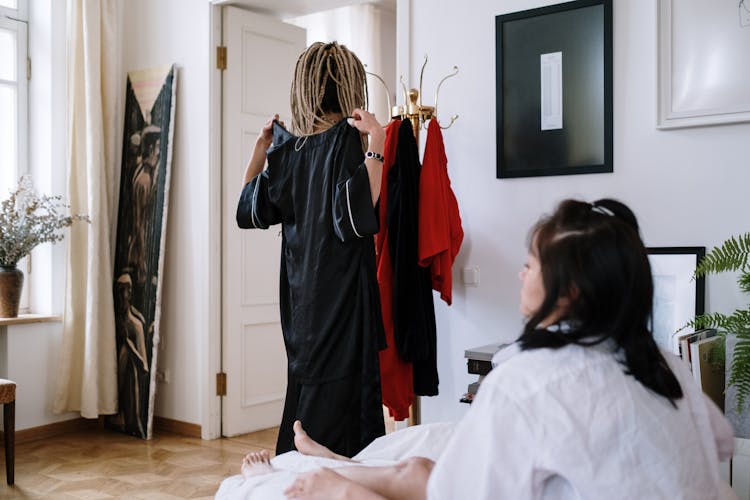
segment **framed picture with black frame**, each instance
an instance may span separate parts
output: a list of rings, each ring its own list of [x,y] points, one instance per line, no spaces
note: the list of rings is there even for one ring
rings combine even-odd
[[[662,349],[679,355],[679,346],[676,341],[676,332],[696,316],[705,312],[705,277],[694,278],[694,271],[706,252],[705,247],[649,247],[647,249],[654,284],[653,309],[651,325],[652,333],[656,342]]]
[[[570,2],[496,16],[496,114],[497,178],[507,178],[613,172],[612,100],[613,93],[612,48],[612,0],[578,0]]]

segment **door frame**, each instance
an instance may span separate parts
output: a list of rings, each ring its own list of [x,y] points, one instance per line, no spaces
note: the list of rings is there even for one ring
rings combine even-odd
[[[204,336],[205,369],[201,391],[204,402],[201,406],[201,439],[215,439],[221,437],[222,401],[221,396],[216,395],[216,375],[222,371],[222,294],[222,165],[222,71],[216,68],[217,48],[222,44],[222,6],[210,4],[210,20],[209,43],[209,130],[209,209],[208,290],[208,335]]]

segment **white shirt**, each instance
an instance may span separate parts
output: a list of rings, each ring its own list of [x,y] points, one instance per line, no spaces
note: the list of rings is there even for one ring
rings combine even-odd
[[[435,465],[428,483],[428,499],[685,499],[708,500],[718,497],[719,484],[718,463],[731,456],[733,444],[732,430],[720,411],[700,390],[683,364],[671,354],[663,353],[681,385],[683,394],[675,409],[667,399],[651,391],[627,374],[610,349],[604,346],[586,348],[572,345],[557,349],[539,349],[521,351],[514,345],[498,353],[493,361],[498,364],[484,380],[470,409]]]

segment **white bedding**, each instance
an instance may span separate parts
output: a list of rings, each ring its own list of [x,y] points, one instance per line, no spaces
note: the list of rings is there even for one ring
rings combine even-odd
[[[279,455],[270,461],[276,472],[244,479],[241,475],[231,476],[223,481],[215,496],[216,500],[286,500],[283,491],[291,484],[298,474],[321,467],[334,468],[350,466],[354,464],[323,458],[306,456],[294,451]],[[378,438],[353,458],[359,462],[357,465],[376,466],[393,464],[405,458],[417,456],[429,458],[435,461],[443,450],[455,427],[455,423],[437,423],[410,427]]]

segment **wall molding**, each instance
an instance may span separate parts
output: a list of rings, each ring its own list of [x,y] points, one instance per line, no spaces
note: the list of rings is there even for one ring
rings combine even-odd
[[[154,433],[166,432],[183,436],[201,439],[201,425],[162,417],[154,416]]]
[[[48,438],[64,434],[88,431],[103,428],[103,420],[95,419],[87,419],[80,417],[70,420],[62,421],[35,427],[15,431],[15,443],[19,444]]]
[[[15,443],[20,444],[35,441],[66,434],[104,429],[104,416],[97,419],[88,419],[78,418],[15,431]],[[165,432],[183,436],[201,439],[201,425],[160,417],[154,416],[154,429],[156,433]],[[0,430],[0,440],[4,439],[4,432]]]

